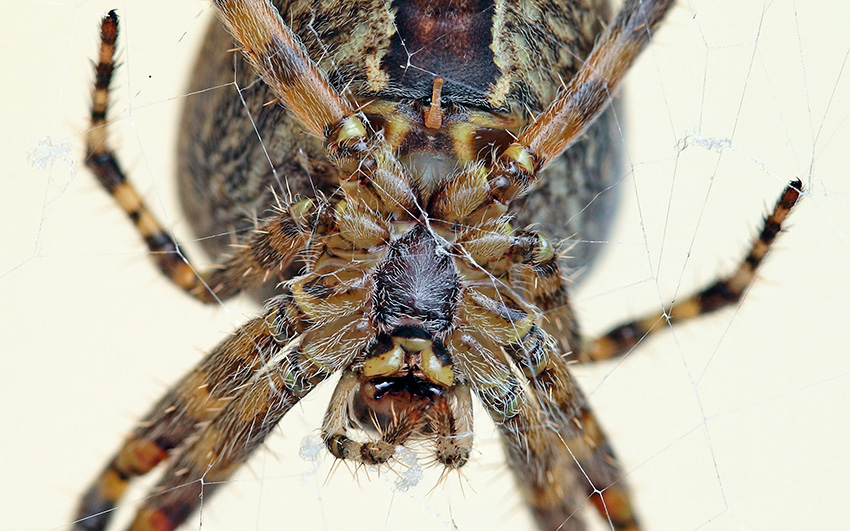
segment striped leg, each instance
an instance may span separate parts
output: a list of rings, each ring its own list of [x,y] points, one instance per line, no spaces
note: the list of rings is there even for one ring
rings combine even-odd
[[[193,266],[180,247],[154,217],[127,178],[109,145],[107,111],[109,104],[109,86],[114,68],[114,54],[118,28],[118,16],[112,11],[102,19],[99,60],[95,67],[96,81],[93,96],[90,127],[86,136],[86,164],[103,187],[109,192],[135,225],[161,271],[174,283],[201,301],[209,303],[230,297],[242,290],[259,287],[271,276],[286,267],[314,234],[323,235],[335,231],[333,210],[327,203],[316,200],[304,200],[283,210],[236,246],[233,254],[219,266],[207,272],[201,272]]]
[[[608,521],[612,529],[619,531],[635,531],[640,529],[631,505],[629,494],[610,444],[595,419],[581,390],[575,385],[564,358],[556,352],[551,340],[536,326],[523,338],[505,348],[529,380],[542,407],[543,415],[551,431],[554,447],[550,450],[560,455],[553,459],[558,468],[569,468],[553,476],[554,488],[563,490],[567,488],[564,478],[578,477],[578,488],[591,500],[601,516]],[[560,502],[546,508],[541,506],[535,515],[539,522],[546,522],[543,528],[556,528],[571,515],[574,508],[571,503]]]
[[[672,320],[678,323],[699,317],[738,303],[743,295],[755,281],[757,271],[782,229],[782,224],[797,202],[803,189],[801,181],[797,180],[788,185],[784,190],[773,210],[765,219],[759,235],[738,267],[730,276],[721,279],[695,294],[679,302],[674,303],[667,312],[654,314],[618,326],[599,338],[587,341],[579,356],[579,362],[593,362],[617,357],[627,353],[648,335],[667,328],[659,325],[666,321],[669,325]]]
[[[475,332],[454,333],[446,342],[453,359],[496,423],[504,442],[509,466],[515,475],[524,497],[540,529],[547,531],[555,530],[584,531],[585,525],[577,514],[586,496],[588,479],[575,464],[575,457],[567,448],[565,432],[572,434],[581,432],[575,424],[566,429],[558,423],[553,423],[551,417],[523,392],[521,385],[506,362],[499,359],[496,346]],[[638,529],[635,527],[615,527],[615,529]]]
[[[560,450],[562,446],[540,411],[527,406],[520,409],[516,415],[497,424],[504,443],[508,465],[516,477],[525,500],[540,531],[584,531],[586,527],[580,516],[584,490],[582,485],[586,480],[576,473],[568,453]]]
[[[279,297],[268,304],[264,315],[251,320],[218,346],[156,404],[89,488],[77,509],[75,529],[84,530],[104,529],[131,479],[147,473],[168,456],[170,452],[195,433],[198,425],[215,419],[258,369],[268,363],[280,348],[305,327],[301,313],[288,297]]]
[[[207,497],[231,476],[263,442],[269,433],[292,407],[331,374],[348,365],[367,345],[373,334],[368,324],[361,316],[351,315],[307,331],[293,340],[271,360],[264,364],[224,407],[220,414],[207,425],[200,427],[196,437],[184,447],[169,465],[155,490],[157,494],[148,497],[138,511],[132,530],[163,531],[174,529],[187,519],[201,503],[200,493]]]
[[[621,483],[613,483],[607,477],[621,478],[610,452],[603,451],[601,446],[595,447],[592,460],[582,456],[590,446],[577,437],[569,439],[557,433],[546,415],[530,408],[521,408],[517,415],[497,425],[505,443],[508,464],[516,476],[525,498],[539,529],[547,531],[583,531],[585,526],[579,515],[580,508],[588,498],[614,531],[636,531],[640,529],[632,513],[627,490]]]
[[[460,310],[468,322],[473,323],[475,330],[467,332],[468,342],[482,352],[474,358],[493,356],[504,350],[529,381],[539,408],[533,417],[527,414],[505,422],[502,430],[508,444],[509,458],[525,490],[528,501],[542,529],[555,529],[565,523],[571,529],[583,529],[573,514],[582,498],[592,498],[603,517],[617,530],[635,530],[639,528],[611,448],[589,409],[585,398],[569,373],[564,357],[559,354],[551,337],[535,323],[529,308],[507,290],[480,290],[465,297]],[[529,449],[523,446],[523,436],[528,438]]]
[[[526,193],[534,182],[536,175],[577,140],[607,107],[613,94],[633,62],[650,41],[651,34],[672,6],[674,0],[627,0],[616,17],[598,37],[591,53],[563,91],[500,157],[490,178],[494,200],[503,203]]]

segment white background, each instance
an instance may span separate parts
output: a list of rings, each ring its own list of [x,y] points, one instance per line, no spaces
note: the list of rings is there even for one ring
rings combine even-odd
[[[651,311],[730,269],[787,181],[800,176],[812,194],[801,203],[755,286],[740,307],[654,337],[625,362],[575,370],[628,473],[640,515],[648,530],[764,530],[843,529],[849,495],[850,372],[847,339],[850,316],[850,211],[850,71],[841,72],[850,47],[850,5],[832,1],[681,1],[628,78],[624,127],[633,174],[621,183],[625,205],[603,261],[573,298],[586,331],[597,334],[625,318]],[[207,309],[184,296],[159,276],[131,225],[79,163],[99,16],[113,6],[121,14],[120,69],[114,87],[112,135],[121,159],[154,210],[184,242],[190,239],[173,194],[174,135],[190,64],[210,11],[206,2],[54,1],[11,2],[0,22],[4,42],[0,146],[0,303],[0,427],[0,528],[42,530],[67,528],[77,496],[109,457],[133,423],[173,381],[254,310],[247,300]],[[259,456],[203,509],[203,529],[442,529],[517,529],[528,525],[490,422],[480,410],[474,461],[434,489],[440,470],[433,470],[410,494],[393,491],[392,474],[352,473],[344,464],[329,478],[330,458],[316,472],[296,454],[302,437],[318,432],[330,384],[295,409]],[[75,162],[37,169],[26,157],[45,137],[68,147]],[[677,150],[685,136],[731,140],[723,154],[698,146]],[[185,528],[201,528],[197,514]]]

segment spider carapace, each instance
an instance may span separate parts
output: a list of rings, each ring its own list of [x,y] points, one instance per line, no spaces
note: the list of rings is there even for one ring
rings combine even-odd
[[[626,353],[663,318],[659,314],[625,324],[596,340],[581,339],[561,269],[587,266],[593,253],[582,241],[604,239],[613,200],[607,189],[619,178],[613,112],[605,112],[611,95],[672,4],[672,0],[628,0],[613,19],[604,0],[409,0],[357,0],[350,2],[223,0],[214,3],[228,35],[217,23],[208,31],[187,99],[180,144],[179,181],[183,205],[197,235],[238,234],[237,245],[210,238],[203,241],[220,266],[199,273],[152,216],[128,182],[107,142],[106,112],[118,23],[114,12],[104,17],[86,164],[134,222],[166,277],[203,302],[217,302],[245,290],[269,294],[262,312],[221,343],[154,406],[89,488],[77,511],[77,529],[103,529],[131,479],[164,462],[167,467],[154,494],[142,501],[132,528],[171,530],[189,518],[200,503],[194,480],[204,478],[204,497],[230,478],[292,406],[328,377],[340,374],[322,425],[322,437],[334,457],[372,465],[389,463],[399,448],[417,442],[447,468],[464,467],[472,449],[472,404],[477,398],[498,426],[511,470],[540,529],[584,530],[576,511],[589,499],[615,530],[639,529],[626,487],[610,446],[568,370],[567,360],[594,361]],[[749,253],[733,274],[670,307],[666,315],[684,321],[738,301],[799,195],[800,183],[788,186]],[[227,53],[235,38],[244,59]]]

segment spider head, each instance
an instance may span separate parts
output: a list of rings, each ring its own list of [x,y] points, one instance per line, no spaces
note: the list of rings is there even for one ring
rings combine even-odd
[[[419,431],[428,426],[425,417],[432,406],[445,403],[454,384],[453,368],[449,354],[441,341],[433,339],[430,333],[422,327],[405,325],[395,329],[392,334],[380,334],[370,350],[359,376],[360,382],[359,391],[352,396],[352,414],[362,427],[382,431],[399,422],[399,415],[404,415],[414,422],[411,431]]]

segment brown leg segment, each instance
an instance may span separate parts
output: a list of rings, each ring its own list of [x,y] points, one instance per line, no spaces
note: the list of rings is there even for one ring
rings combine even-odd
[[[243,52],[254,68],[282,101],[314,135],[325,138],[329,129],[354,112],[351,106],[330,85],[321,71],[311,59],[298,39],[284,23],[275,7],[265,0],[214,0],[214,4],[225,27],[243,47]]]
[[[577,515],[585,489],[581,486],[584,479],[574,471],[571,457],[557,438],[556,428],[547,416],[524,391],[506,361],[501,359],[498,348],[487,339],[472,331],[451,334],[446,343],[453,360],[494,420],[503,438],[508,462],[526,501],[541,530],[567,529],[571,531],[582,531],[586,527]]]
[[[509,467],[517,478],[518,485],[539,529],[543,531],[584,531],[585,526],[579,514],[583,499],[585,479],[576,473],[569,455],[558,440],[551,426],[547,424],[544,413],[525,404],[516,415],[497,424],[505,445],[505,451]]]
[[[506,351],[531,384],[538,409],[519,415],[514,419],[507,415],[501,428],[507,443],[509,458],[524,490],[528,502],[542,529],[554,529],[565,523],[572,529],[583,529],[574,514],[582,499],[593,499],[602,516],[617,530],[634,530],[639,528],[611,448],[589,409],[586,400],[568,371],[565,359],[558,352],[553,339],[531,320],[527,310],[506,291],[481,291],[475,296],[466,297],[461,307],[466,321],[475,323],[476,329],[465,334],[467,348],[474,348],[475,354],[467,364],[492,364],[493,368],[477,368],[472,372],[497,375],[495,357]],[[509,376],[489,376],[500,384],[489,386],[500,395],[509,396]],[[456,360],[459,347],[455,346],[452,356]],[[495,403],[506,401],[503,397]]]
[[[96,80],[92,95],[92,104],[90,116],[90,128],[86,135],[86,164],[103,187],[110,193],[133,222],[149,248],[162,272],[176,284],[187,289],[195,283],[196,275],[176,243],[164,230],[151,214],[133,187],[127,182],[124,174],[108,145],[107,122],[107,112],[109,104],[109,86],[114,68],[114,58],[115,46],[118,33],[118,18],[115,11],[110,11],[101,21],[101,41],[98,62],[95,68]]]
[[[755,281],[757,271],[781,230],[783,223],[797,202],[803,189],[801,181],[796,180],[786,187],[771,213],[766,217],[759,235],[738,267],[730,276],[721,279],[695,294],[671,306],[668,312],[655,314],[620,325],[601,337],[587,342],[578,359],[583,362],[593,362],[613,358],[627,353],[648,335],[667,328],[659,325],[666,321],[679,323],[699,317],[738,303],[743,295]]]
[[[612,529],[619,531],[636,531],[640,528],[633,510],[630,498],[619,466],[610,444],[591,411],[586,399],[579,389],[572,384],[572,378],[562,357],[556,354],[545,369],[530,380],[543,407],[545,418],[554,425],[555,452],[563,454],[559,459],[566,459],[569,467],[573,470],[572,474],[579,478],[579,486],[585,496],[590,499],[602,518],[608,521]],[[546,511],[547,518],[555,516],[557,512]],[[560,518],[565,518],[564,507]]]
[[[535,325],[522,339],[504,348],[529,380],[540,407],[540,425],[531,428],[547,432],[535,436],[528,444],[545,445],[545,450],[539,449],[529,453],[532,467],[542,472],[529,477],[538,482],[529,490],[530,504],[541,529],[555,529],[565,523],[569,529],[582,529],[573,521],[578,501],[584,498],[591,499],[601,515],[617,531],[631,531],[639,529],[622,475],[611,447],[593,415],[581,390],[576,386],[563,358],[556,350],[552,340],[545,332]],[[512,432],[506,432],[506,437],[520,437]],[[481,338],[482,343],[487,347],[488,338]],[[515,431],[521,427],[509,428]],[[521,459],[519,454],[513,459]]]
[[[164,396],[144,419],[90,487],[77,510],[75,529],[84,530],[104,529],[131,479],[147,473],[168,456],[170,452],[195,433],[199,424],[213,420],[221,413],[250,379],[257,369],[265,364],[296,334],[304,328],[305,324],[299,311],[288,297],[279,297],[269,304],[264,315],[250,321],[219,345],[170,391]]]
[[[557,339],[564,352],[576,352],[580,347],[579,336],[575,317],[570,304],[566,280],[561,276],[560,263],[561,258],[550,243],[542,235],[532,232],[522,231],[521,238],[535,243],[529,249],[528,256],[519,267],[511,284],[524,286],[527,298],[543,314],[540,325],[548,334]]]
[[[114,68],[113,60],[118,29],[118,16],[112,11],[102,19],[99,61],[95,68],[96,81],[93,93],[90,128],[86,136],[86,164],[100,183],[114,198],[134,224],[146,243],[160,270],[174,283],[201,301],[209,303],[228,298],[242,290],[259,287],[272,275],[289,265],[313,234],[324,235],[335,231],[335,220],[332,207],[325,202],[310,200],[301,201],[282,211],[239,244],[233,254],[221,265],[206,273],[199,271],[150,212],[134,188],[128,181],[115,155],[110,148],[107,130],[107,111],[109,104],[109,86]]]
[[[373,333],[361,316],[347,316],[319,328],[312,328],[291,341],[270,360],[266,361],[223,407],[222,411],[209,423],[200,427],[189,444],[182,447],[176,459],[167,467],[153,495],[148,497],[138,511],[131,529],[139,531],[165,531],[175,529],[196,510],[202,501],[201,495],[208,497],[235,472],[263,442],[268,434],[294,405],[331,374],[348,365],[367,345]]]
[[[300,41],[286,25],[275,7],[267,0],[215,0],[214,4],[225,27],[241,45],[245,56],[263,80],[292,113],[315,135],[328,142],[326,147],[329,158],[337,168],[349,174],[357,169],[359,161],[369,150],[368,140],[369,134],[363,120],[355,115],[352,107],[328,82],[325,76],[309,56]]]
[[[490,177],[492,195],[496,201],[503,203],[525,194],[529,189],[537,174],[581,136],[611,101],[611,96],[636,58],[649,42],[651,34],[673,4],[673,0],[627,0],[614,20],[597,39],[593,49],[581,68],[569,82],[566,88],[530,126],[522,132],[516,143],[508,147],[497,162]]]

